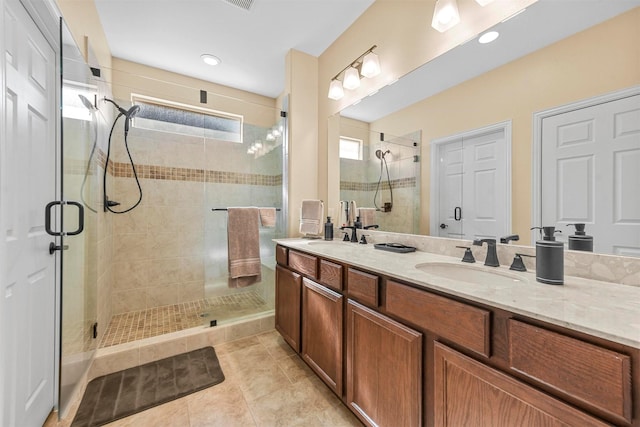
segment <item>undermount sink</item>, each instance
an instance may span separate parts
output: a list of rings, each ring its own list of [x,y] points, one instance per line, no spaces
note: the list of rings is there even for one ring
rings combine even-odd
[[[334,246],[337,244],[339,244],[344,243],[341,241],[328,241],[320,240],[318,241],[311,241],[307,244],[309,245],[316,246],[326,246],[330,245]],[[346,243],[351,243],[349,242],[345,242]]]
[[[511,285],[517,283],[526,283],[527,279],[515,274],[496,269],[494,271],[486,269],[493,267],[484,267],[465,264],[458,264],[434,262],[415,265],[417,269],[429,274],[441,277],[447,279],[461,281],[474,284],[478,284]]]

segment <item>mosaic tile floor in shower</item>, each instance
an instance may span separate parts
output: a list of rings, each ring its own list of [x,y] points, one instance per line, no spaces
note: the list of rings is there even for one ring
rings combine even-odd
[[[219,322],[233,318],[239,318],[273,309],[273,304],[267,304],[257,291],[251,291],[233,295],[213,297],[196,301],[160,307],[114,315],[99,347],[103,348],[191,328],[203,325],[210,319],[215,319]],[[211,313],[208,317],[202,318],[201,313]]]

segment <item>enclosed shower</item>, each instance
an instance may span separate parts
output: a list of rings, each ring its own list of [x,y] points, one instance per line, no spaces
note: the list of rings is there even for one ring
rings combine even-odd
[[[286,236],[286,186],[287,102],[231,89],[217,94],[216,87],[201,81],[165,74],[166,79],[158,78],[157,71],[115,58],[113,69],[90,67],[64,27],[62,92],[63,198],[80,201],[84,209],[84,233],[66,237],[62,276],[61,408],[63,413],[69,396],[75,391],[96,350],[192,328],[208,328],[274,315],[274,239]],[[227,245],[228,209],[232,207],[274,208],[275,222],[258,228],[262,280],[245,288],[230,287]],[[72,207],[65,207],[65,229],[72,229],[78,224]]]
[[[357,135],[362,145],[360,158],[340,158],[340,200],[354,201],[358,208],[375,208],[374,224],[379,225],[379,230],[406,233],[417,233],[419,228],[420,172],[419,143],[421,136],[420,131],[402,136],[396,136],[391,134],[351,128],[343,125],[341,129],[344,136]]]

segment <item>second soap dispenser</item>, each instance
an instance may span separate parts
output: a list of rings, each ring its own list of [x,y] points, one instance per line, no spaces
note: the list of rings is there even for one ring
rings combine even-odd
[[[540,229],[543,234],[542,240],[536,241],[536,280],[542,283],[554,285],[563,285],[564,281],[564,244],[555,240],[554,234],[556,233],[555,227],[550,226],[544,227],[534,227],[530,229]]]

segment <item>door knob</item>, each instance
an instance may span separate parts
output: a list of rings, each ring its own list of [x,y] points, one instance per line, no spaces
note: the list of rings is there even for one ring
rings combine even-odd
[[[67,245],[57,245],[53,242],[51,242],[49,246],[49,252],[50,254],[54,254],[55,251],[60,250],[67,250],[69,246]]]
[[[439,227],[439,228],[444,229],[448,227],[449,226],[443,223],[441,223]]]

